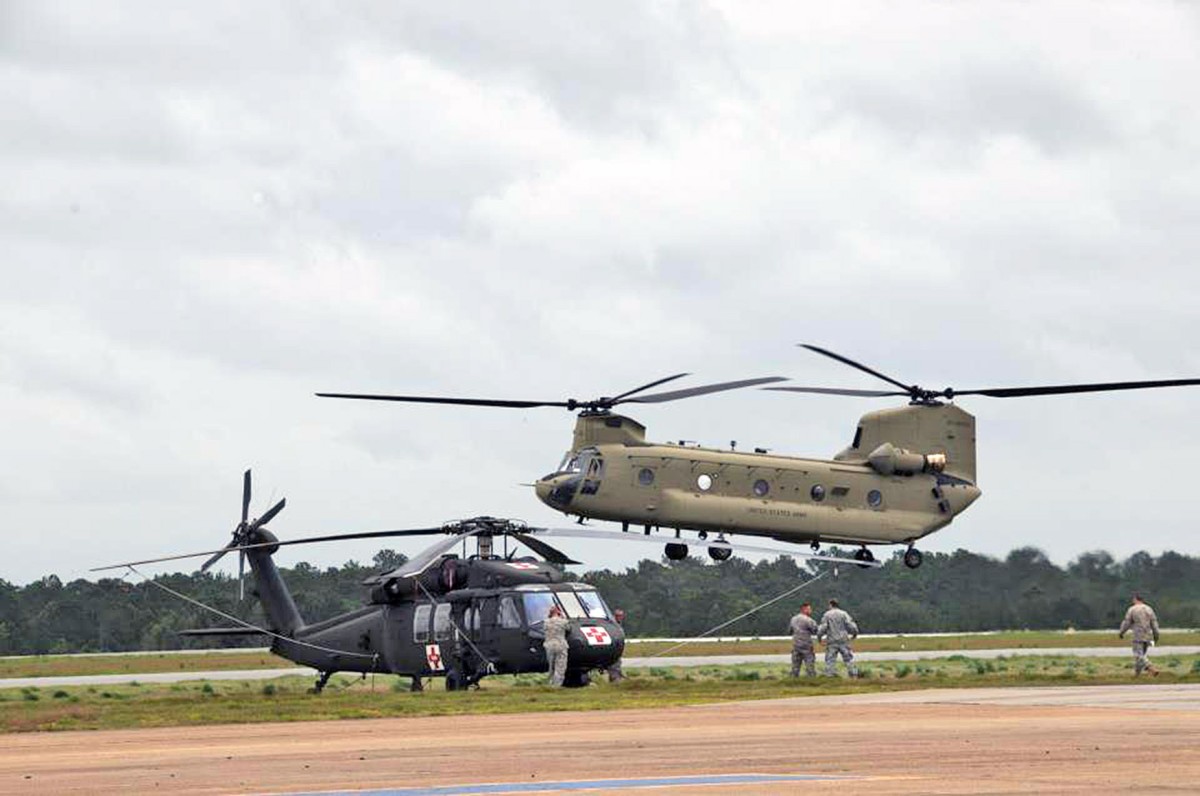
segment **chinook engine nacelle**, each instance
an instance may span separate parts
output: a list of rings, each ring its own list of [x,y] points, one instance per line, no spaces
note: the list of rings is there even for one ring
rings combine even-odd
[[[947,458],[945,454],[936,453],[930,454],[922,454],[895,447],[892,443],[885,442],[873,450],[868,457],[869,465],[881,475],[911,475],[923,472],[942,472],[946,466]]]

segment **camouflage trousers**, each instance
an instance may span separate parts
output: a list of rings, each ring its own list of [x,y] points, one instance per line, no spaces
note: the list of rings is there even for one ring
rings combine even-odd
[[[1132,648],[1135,659],[1134,668],[1135,676],[1140,674],[1146,670],[1152,670],[1153,668],[1148,658],[1148,652],[1151,645],[1150,642],[1142,641],[1132,641]]]
[[[807,677],[812,677],[816,676],[814,650],[812,646],[796,646],[792,648],[791,657],[791,671],[790,676],[794,678],[799,676],[801,664],[803,663]]]
[[[546,646],[545,650],[549,671],[549,686],[558,687],[563,685],[566,671],[568,656],[568,648],[564,646]]]
[[[839,654],[846,665],[848,674],[852,677],[857,677],[857,669],[854,663],[854,657],[848,643],[827,642],[825,653],[825,676],[836,676],[836,661]]]
[[[610,683],[615,683],[624,679],[621,660],[619,659],[608,667],[607,670],[608,679]]]

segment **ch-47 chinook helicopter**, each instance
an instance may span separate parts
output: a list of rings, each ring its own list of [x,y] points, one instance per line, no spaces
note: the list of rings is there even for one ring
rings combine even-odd
[[[184,635],[213,637],[268,635],[273,653],[319,672],[315,690],[320,691],[334,672],[385,673],[411,677],[416,690],[424,677],[445,677],[447,690],[461,690],[489,675],[547,671],[541,626],[551,606],[560,606],[570,623],[566,686],[587,685],[590,670],[609,667],[623,655],[624,635],[601,596],[592,585],[568,580],[558,566],[580,563],[536,536],[587,537],[587,531],[530,527],[518,521],[482,516],[434,527],[336,534],[281,541],[265,527],[286,505],[282,499],[258,519],[248,519],[251,488],[250,470],[244,475],[242,516],[228,544],[220,549],[110,565],[91,570],[131,569],[147,564],[210,556],[200,569],[204,572],[228,552],[239,554],[239,584],[248,559],[257,594],[266,618],[265,627],[250,625],[184,631]],[[447,534],[398,568],[368,578],[369,600],[362,608],[314,623],[306,623],[271,556],[282,546],[357,539]],[[511,541],[521,544],[543,557],[517,556]],[[476,553],[460,556],[450,551],[474,541]],[[737,545],[740,550],[797,555],[789,552]],[[806,558],[836,562],[849,561],[832,556],[799,555]],[[173,591],[173,595],[217,613],[221,613]]]
[[[907,545],[903,560],[910,569],[920,567],[923,557],[914,542],[947,525],[982,495],[976,483],[975,417],[949,401],[959,396],[978,395],[1001,398],[1200,385],[1200,379],[1188,379],[961,390],[930,390],[904,383],[827,349],[802,343],[803,347],[883,380],[899,389],[873,390],[765,385],[766,390],[868,397],[908,397],[908,406],[870,412],[860,417],[851,445],[827,460],[773,454],[759,448],[753,452],[648,442],[643,424],[612,411],[618,404],[661,402],[730,389],[786,380],[772,377],[648,395],[638,393],[688,374],[671,376],[614,397],[583,401],[522,401],[441,397],[317,393],[322,397],[518,408],[556,406],[578,411],[573,443],[557,469],[536,482],[536,494],[548,506],[578,518],[620,521],[623,530],[640,525],[646,535],[661,528],[675,531],[664,552],[669,559],[680,560],[689,554],[682,530],[698,531],[701,540],[716,532],[718,541],[727,533],[763,536],[786,542],[809,543],[815,552],[823,542],[861,545],[854,557],[865,565],[876,561],[868,545]],[[713,545],[708,552],[715,561],[729,556],[724,545]]]

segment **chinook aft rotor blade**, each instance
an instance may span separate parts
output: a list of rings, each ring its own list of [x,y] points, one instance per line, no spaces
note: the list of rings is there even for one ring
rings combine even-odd
[[[959,396],[974,395],[1002,398],[1039,396],[1189,386],[1200,386],[1200,379],[1182,379],[1112,382],[962,390],[947,388],[940,390],[929,390],[916,385],[907,385],[844,356],[820,347],[808,344],[798,344],[802,347],[825,356],[903,388],[904,392],[876,391],[852,389],[802,387],[769,387],[764,389],[779,391],[870,397],[876,397],[908,395],[914,403],[936,404],[939,399],[951,400]]]
[[[1175,379],[1169,380],[1141,381],[1041,386],[1010,388],[997,388],[966,390],[948,390],[949,397],[964,395],[980,395],[1003,398],[1128,390],[1189,386],[1200,386],[1200,379]]]
[[[95,572],[149,564],[188,559],[216,553],[215,558],[232,551],[243,551],[276,546],[284,546],[346,540],[405,536],[432,535],[447,532],[441,526],[433,528],[390,530],[337,534],[243,545],[232,544],[216,551],[210,550],[109,565],[93,568],[88,571]]]

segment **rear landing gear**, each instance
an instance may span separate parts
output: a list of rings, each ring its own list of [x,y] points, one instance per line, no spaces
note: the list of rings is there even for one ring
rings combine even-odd
[[[680,543],[667,543],[665,546],[665,554],[668,559],[672,561],[682,561],[688,557],[688,546]]]
[[[913,547],[909,547],[904,554],[903,559],[905,566],[911,569],[916,569],[921,566],[923,559],[923,555],[920,551]]]
[[[860,567],[866,568],[870,567],[868,562],[874,562],[875,558],[872,552],[864,546],[855,552],[854,557],[856,560],[864,563],[859,564]]]

